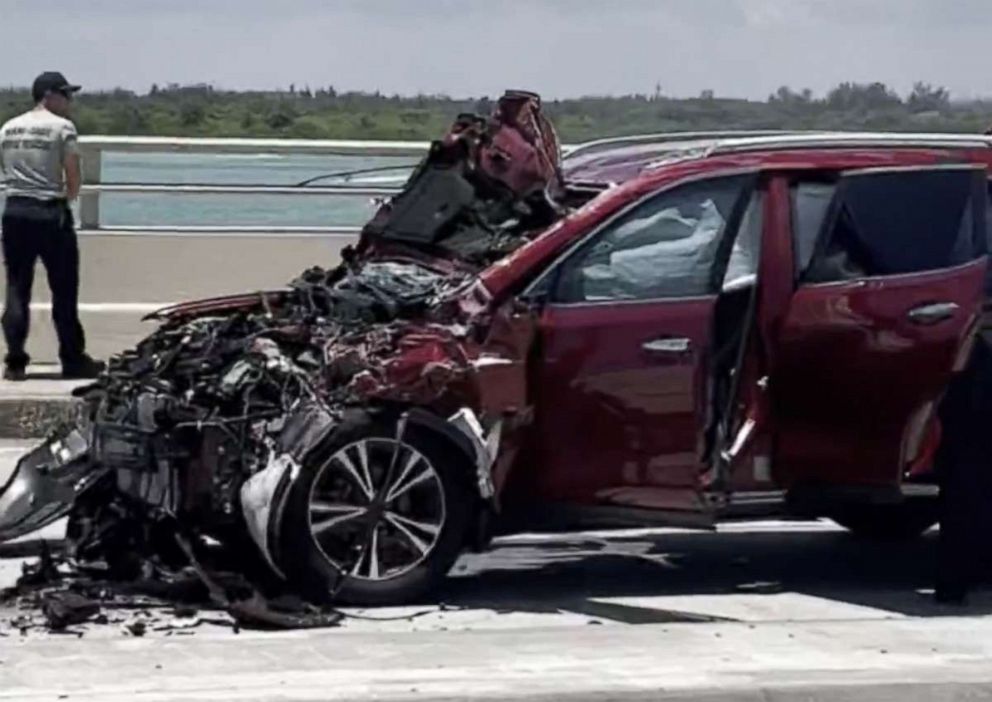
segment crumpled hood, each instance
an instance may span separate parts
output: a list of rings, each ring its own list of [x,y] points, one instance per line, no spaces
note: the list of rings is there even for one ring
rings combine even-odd
[[[158,309],[143,317],[141,321],[177,321],[205,316],[262,310],[269,306],[281,304],[290,291],[286,289],[227,295],[181,302]]]
[[[341,264],[332,270],[316,267],[306,270],[285,288],[228,295],[182,302],[159,309],[147,315],[144,320],[179,323],[197,318],[238,314],[284,314],[294,305],[307,305],[315,318],[324,317],[338,322],[353,321],[385,321],[402,315],[411,316],[426,310],[426,305],[443,291],[454,289],[470,276],[467,272],[449,266],[437,267],[409,258],[383,257],[369,257],[361,261]]]

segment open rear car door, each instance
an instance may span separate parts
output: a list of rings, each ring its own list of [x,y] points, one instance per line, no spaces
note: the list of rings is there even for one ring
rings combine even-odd
[[[952,374],[965,364],[981,311],[986,273],[986,170],[969,165],[849,171],[830,182],[790,182],[795,290],[774,326],[770,357],[770,393],[773,421],[772,465],[778,482],[798,494],[827,495],[833,493],[867,497],[873,501],[899,500],[903,480],[930,469],[938,434],[934,414]]]

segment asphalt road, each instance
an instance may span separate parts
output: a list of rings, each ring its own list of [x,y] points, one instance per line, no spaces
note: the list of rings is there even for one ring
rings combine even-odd
[[[526,535],[500,540],[489,554],[466,556],[457,564],[445,590],[435,598],[409,607],[351,611],[339,628],[304,632],[235,632],[222,621],[175,620],[176,627],[134,638],[121,622],[79,629],[82,636],[0,631],[0,700],[351,700],[523,699],[572,700],[944,700],[992,698],[992,594],[982,592],[965,610],[936,607],[926,595],[935,556],[934,535],[906,545],[861,543],[826,522],[756,522],[728,525],[716,533],[652,530],[558,536]],[[0,588],[17,577],[20,559],[0,560]],[[0,445],[0,466],[10,467],[21,449],[18,444]]]

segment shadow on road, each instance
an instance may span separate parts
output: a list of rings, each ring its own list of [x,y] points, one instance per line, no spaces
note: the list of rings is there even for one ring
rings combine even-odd
[[[936,559],[936,531],[914,541],[881,543],[859,539],[840,531],[761,531],[737,533],[672,533],[609,537],[555,536],[541,542],[497,544],[491,553],[464,557],[457,565],[442,597],[452,605],[511,611],[582,611],[591,615],[589,598],[684,595],[794,592],[914,616],[954,616],[992,613],[992,596],[977,592],[968,608],[939,606],[919,591],[931,589]],[[664,621],[668,615],[620,611],[619,618],[646,616],[649,621]]]
[[[60,369],[57,368],[53,370],[33,370],[29,369],[26,374],[26,380],[55,380],[59,381],[64,380]]]

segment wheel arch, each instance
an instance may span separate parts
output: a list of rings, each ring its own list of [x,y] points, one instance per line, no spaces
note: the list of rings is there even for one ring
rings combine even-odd
[[[451,422],[430,411],[415,406],[404,413],[409,423],[435,434],[438,439],[446,443],[450,449],[462,455],[470,466],[475,470],[475,475],[470,477],[480,478],[480,471],[488,471],[489,466],[480,466],[475,445],[466,433],[458,428]],[[489,498],[480,489],[479,494],[480,500]]]
[[[481,453],[481,438],[474,442],[467,429],[463,429],[432,411],[419,407],[370,406],[347,409],[332,429],[325,426],[320,430],[310,433],[294,447],[293,456],[296,464],[302,464],[315,452],[334,442],[344,428],[359,422],[380,419],[398,423],[405,419],[408,425],[419,428],[435,437],[447,451],[464,458],[467,478],[474,487],[473,493],[478,499],[474,531],[479,532],[489,511],[483,507],[492,505],[492,494],[486,494],[483,485],[488,484],[491,465]],[[296,471],[287,467],[270,493],[272,501],[266,515],[268,522],[265,537],[253,535],[271,567],[281,575],[279,546],[286,516],[285,509],[290,485],[296,478]]]
[[[470,431],[460,428],[450,419],[446,419],[435,412],[419,406],[395,406],[384,405],[350,409],[345,413],[339,426],[343,426],[353,421],[358,421],[363,418],[384,418],[397,424],[404,419],[410,425],[431,433],[450,450],[463,457],[475,472],[471,477],[481,479],[489,469],[489,464],[483,465],[484,458],[479,455],[478,445],[482,440],[474,441]],[[337,430],[331,432],[323,439],[327,442],[334,442]],[[480,499],[485,500],[491,497],[477,487]]]
[[[459,429],[433,412],[396,405],[373,405],[348,409],[336,414],[334,428],[313,444],[300,459],[296,475],[288,469],[283,507],[278,513],[279,521],[271,540],[276,549],[273,560],[282,566],[287,580],[297,582],[310,598],[327,597],[366,604],[390,602],[397,595],[402,601],[446,575],[458,554],[471,545],[488,512],[476,489],[469,437],[462,438]],[[305,525],[308,499],[313,486],[319,478],[324,457],[369,437],[376,441],[395,439],[407,444],[431,462],[444,491],[446,517],[430,558],[390,580],[371,583],[343,576],[343,571],[316,543]]]

